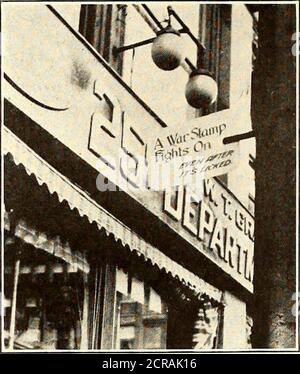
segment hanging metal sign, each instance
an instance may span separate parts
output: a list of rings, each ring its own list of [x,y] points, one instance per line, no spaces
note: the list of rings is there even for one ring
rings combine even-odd
[[[150,185],[153,189],[166,188],[181,185],[197,185],[201,180],[225,174],[238,165],[239,155],[239,143],[223,144],[223,139],[231,134],[236,118],[233,110],[228,109],[202,117],[196,118],[183,124],[181,123],[171,130],[169,129],[161,129],[159,134],[153,136],[149,146],[150,159],[150,173],[151,171]]]

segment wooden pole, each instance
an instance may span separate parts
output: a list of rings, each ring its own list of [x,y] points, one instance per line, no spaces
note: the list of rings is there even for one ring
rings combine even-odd
[[[13,293],[12,298],[11,312],[10,321],[9,345],[9,350],[13,350],[14,344],[15,330],[16,320],[16,316],[17,296],[17,292],[19,275],[20,265],[20,251],[17,251],[14,269]]]
[[[108,350],[114,348],[114,336],[115,322],[116,294],[116,266],[109,264],[105,265],[105,277],[104,300],[103,311],[102,324],[101,345],[101,349]]]
[[[81,340],[80,349],[83,350],[87,350],[88,348],[88,317],[89,295],[88,274],[84,272],[83,275],[83,310],[82,314],[81,331]]]
[[[296,57],[293,53],[294,36],[296,29],[296,4],[259,5],[258,39],[259,43],[257,58],[254,69],[252,99],[252,118],[256,139],[256,163],[255,246],[254,295],[254,321],[252,338],[254,348],[295,348],[296,340],[296,317],[293,313],[293,296],[296,290],[296,150]]]
[[[16,247],[15,247],[15,259],[13,275],[13,293],[11,301],[11,310],[10,321],[9,338],[8,349],[13,351],[14,343],[15,330],[16,320],[17,293],[18,283],[20,268],[20,259],[21,249]],[[14,209],[10,209],[8,215],[10,226],[9,230],[10,236],[13,240],[14,246],[16,246],[15,236],[15,232],[17,223],[17,219]]]

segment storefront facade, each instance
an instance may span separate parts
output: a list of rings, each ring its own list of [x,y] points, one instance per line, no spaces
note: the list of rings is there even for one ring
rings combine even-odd
[[[5,328],[4,345],[6,349],[104,349],[210,349],[249,348],[251,331],[251,297],[253,293],[254,217],[229,188],[230,175],[203,181],[201,196],[187,187],[174,191],[150,191],[139,173],[147,163],[147,140],[152,132],[163,131],[169,124],[151,109],[157,103],[145,101],[134,88],[133,82],[143,76],[142,72],[131,73],[130,84],[126,83],[126,61],[113,53],[113,47],[123,45],[129,35],[122,26],[129,11],[121,5],[83,6],[73,13],[80,16],[79,34],[59,7],[33,4],[23,9],[7,6],[4,22],[6,55],[4,59],[5,126],[3,130],[5,201],[4,223],[5,235],[4,266],[4,290]],[[228,37],[229,9],[216,7],[198,13],[202,18],[211,11],[223,26],[224,46]],[[226,72],[217,69],[220,59],[213,67],[219,75],[221,98],[212,112],[229,107],[230,98],[226,93]],[[188,110],[188,117],[206,114]],[[220,56],[225,59],[227,52],[225,46]],[[116,14],[119,27],[113,27]],[[237,94],[231,86],[231,99]],[[41,22],[32,28],[37,18]],[[247,94],[242,100],[249,100]]]

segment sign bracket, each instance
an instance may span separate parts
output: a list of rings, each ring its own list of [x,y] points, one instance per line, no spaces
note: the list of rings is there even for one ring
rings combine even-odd
[[[255,133],[252,129],[252,131],[227,137],[226,136],[223,140],[223,144],[229,144],[237,142],[241,140],[249,139],[250,138],[255,137]]]

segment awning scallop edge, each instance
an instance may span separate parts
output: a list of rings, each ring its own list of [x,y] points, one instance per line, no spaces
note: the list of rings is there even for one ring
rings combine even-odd
[[[218,302],[221,302],[222,292],[213,286],[209,284],[168,257],[138,235],[93,200],[82,190],[73,184],[66,178],[44,160],[7,128],[3,126],[2,137],[3,153],[6,155],[10,153],[13,157],[14,161],[16,165],[22,164],[27,174],[29,175],[33,174],[40,186],[45,184],[51,195],[56,193],[60,202],[66,201],[72,211],[76,207],[81,217],[86,216],[90,223],[95,222],[99,230],[104,229],[107,235],[112,234],[115,240],[121,241],[123,246],[128,246],[130,250],[142,256],[160,269],[178,279],[196,293],[200,295],[206,295]]]

